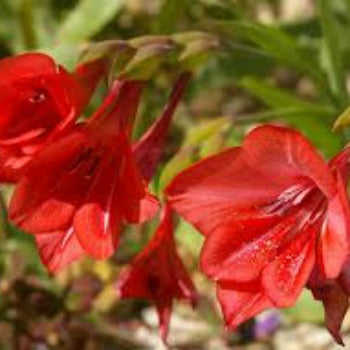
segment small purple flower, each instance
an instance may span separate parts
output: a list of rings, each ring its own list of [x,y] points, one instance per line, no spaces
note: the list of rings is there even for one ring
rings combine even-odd
[[[268,337],[276,331],[279,327],[281,323],[281,318],[280,314],[276,311],[267,311],[256,317],[256,321],[253,327],[253,337],[256,339],[260,339]]]

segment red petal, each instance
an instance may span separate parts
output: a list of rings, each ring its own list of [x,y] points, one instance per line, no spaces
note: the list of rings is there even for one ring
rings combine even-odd
[[[296,235],[293,239],[281,252],[262,272],[262,283],[266,294],[274,303],[278,307],[289,307],[293,305],[304,287],[306,285],[315,261],[315,237],[319,227],[319,223],[316,223]]]
[[[115,80],[111,88],[110,92],[105,99],[98,110],[90,117],[88,122],[92,129],[95,130],[95,134],[105,139],[109,138],[112,142],[116,135],[123,133],[128,140],[131,133],[134,121],[140,101],[143,89],[145,85],[141,82],[137,81],[121,81]]]
[[[167,338],[169,329],[171,314],[172,306],[172,302],[171,298],[169,301],[167,298],[163,300],[159,300],[157,303],[157,309],[159,320],[159,325],[161,337],[163,341],[166,345],[167,341]]]
[[[20,165],[27,163],[28,159],[27,157],[19,157],[15,149],[7,147],[0,147],[0,183],[13,183],[17,181],[20,175],[21,171],[21,166],[18,167],[16,164]]]
[[[169,199],[174,209],[187,220],[197,227],[202,233],[209,234],[222,224],[222,220],[231,213],[232,216],[242,210],[250,208],[258,208],[275,202],[279,195],[288,189],[303,183],[314,181],[326,195],[332,196],[335,192],[335,182],[327,166],[315,149],[298,133],[289,129],[272,126],[263,126],[255,129],[247,136],[240,151],[235,148],[205,160],[186,170],[176,177],[166,190]]]
[[[98,83],[106,72],[107,68],[107,62],[104,58],[86,63],[78,65],[73,73],[73,77],[78,84],[79,90],[75,91],[75,95],[78,102],[78,110],[82,110],[86,105],[89,101]]]
[[[73,210],[72,205],[75,201],[73,199],[81,194],[83,189],[83,184],[80,177],[71,171],[72,162],[80,155],[87,143],[85,135],[79,132],[73,132],[65,138],[50,145],[41,151],[26,169],[25,173],[17,185],[15,192],[11,200],[9,211],[10,217],[16,224],[29,231],[36,233],[65,229]],[[49,221],[47,215],[51,216]]]
[[[110,208],[106,209],[102,208],[97,204],[92,203],[83,205],[77,212],[74,218],[74,229],[80,243],[87,253],[97,259],[103,259],[107,258],[113,253],[117,247],[118,243],[120,223],[120,218],[118,218],[118,208],[113,208],[115,212],[109,212]]]
[[[325,311],[325,320],[326,326],[329,331],[332,335],[337,343],[344,346],[344,343],[340,334],[341,326],[345,316],[348,309],[349,303],[348,295],[344,293],[340,287],[334,287],[327,295],[323,300]]]
[[[309,286],[316,300],[321,300],[325,309],[325,320],[327,328],[338,344],[344,345],[340,334],[341,326],[349,305],[348,295],[342,284],[339,280],[328,280],[324,279],[323,274],[318,269],[314,269],[309,281]]]
[[[98,168],[92,176],[88,187],[85,192],[78,210],[75,215],[74,220],[74,229],[80,243],[87,252],[90,255],[97,259],[103,259],[109,257],[115,250],[118,244],[119,235],[122,218],[122,208],[124,204],[120,193],[118,184],[120,180],[120,168],[124,158],[125,145],[116,140],[117,143],[115,149],[111,148],[102,154],[98,164]]]
[[[133,155],[143,177],[147,182],[150,181],[153,176],[163,154],[166,137],[171,123],[172,117],[190,77],[190,73],[183,73],[180,77],[173,90],[168,103],[162,114],[142,137],[133,145]]]
[[[129,268],[121,275],[117,285],[122,298],[146,298],[155,302],[157,307],[160,323],[160,329],[163,340],[165,341],[167,335],[172,303],[172,299],[185,299],[194,304],[197,298],[196,292],[191,280],[180,258],[176,252],[175,243],[173,239],[173,223],[170,209],[167,205],[162,212],[160,223],[154,235],[143,250],[134,260]]]
[[[19,79],[30,76],[51,74],[57,72],[57,66],[52,58],[44,54],[38,53],[27,53],[19,55],[5,58],[0,61],[0,80],[1,84],[3,84]]]
[[[171,205],[175,210],[204,234],[208,234],[217,228],[219,224],[224,224],[228,218],[228,213],[232,213],[234,206],[232,202],[231,190],[232,180],[228,184],[225,179],[228,174],[232,175],[230,171],[227,171],[228,167],[232,167],[239,153],[240,148],[232,148],[220,154],[206,159],[189,168],[176,177],[171,184],[167,187],[166,192]]]
[[[79,242],[74,234],[72,228],[71,230],[46,233],[41,234],[36,236],[36,241],[42,261],[47,267],[50,272],[56,273],[70,264],[85,254]]]
[[[344,264],[340,275],[338,279],[339,282],[345,292],[349,295],[350,295],[350,256],[348,256]]]
[[[349,218],[350,213],[347,195],[341,174],[337,171],[338,188],[338,192],[333,198],[329,200],[327,214],[325,224],[321,232],[318,244],[317,251],[318,264],[325,277],[329,279],[334,279],[339,275],[348,253],[348,240],[347,236],[349,231]]]
[[[274,306],[273,304],[262,291],[255,292],[243,291],[236,290],[225,288],[219,285],[217,287],[217,296],[220,303],[225,320],[226,324],[229,328],[234,329],[240,324],[256,315],[262,311],[266,309]]]
[[[269,262],[274,259],[279,250],[284,238],[292,230],[300,216],[294,215],[284,218],[269,216],[263,216],[256,212],[252,212],[246,219],[236,220],[234,215],[230,223],[227,219],[224,227],[217,228],[213,234],[207,236],[201,254],[201,268],[207,275],[215,280],[226,281],[247,282],[256,279],[260,274],[261,269]]]
[[[336,191],[336,185],[331,173],[321,156],[313,146],[299,132],[286,128],[274,126],[263,126],[255,129],[247,136],[244,142],[243,147],[242,157],[245,157],[247,163],[257,171],[261,172],[266,176],[266,180],[278,180],[281,184],[304,176],[311,179],[326,195],[331,197]]]
[[[126,146],[123,168],[120,174],[120,183],[118,193],[120,200],[123,204],[122,205],[124,218],[130,223],[140,223],[148,220],[156,214],[159,208],[159,204],[157,199],[149,193],[132,157],[130,147]]]

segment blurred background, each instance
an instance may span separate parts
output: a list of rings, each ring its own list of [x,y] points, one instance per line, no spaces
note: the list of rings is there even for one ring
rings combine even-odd
[[[350,112],[345,109],[349,104],[350,0],[56,0],[55,0],[0,0],[0,57],[34,50],[48,53],[68,69],[74,68],[81,51],[89,42],[110,39],[128,39],[151,34],[172,34],[184,31],[205,31],[215,35],[220,40],[220,47],[211,53],[207,61],[199,65],[183,102],[178,109],[163,161],[152,184],[153,191],[159,194],[174,175],[195,161],[228,147],[238,145],[248,130],[259,123],[272,122],[296,127],[309,137],[326,158],[330,157],[348,142],[350,135],[345,126],[350,120]],[[3,201],[0,225],[0,349],[164,349],[157,330],[157,316],[153,307],[145,301],[119,301],[115,286],[119,272],[142,248],[152,234],[157,220],[142,227],[127,228],[116,256],[106,261],[81,260],[54,277],[49,275],[41,263],[31,237],[19,231],[7,222]],[[295,307],[281,311],[271,310],[244,324],[235,332],[225,331],[213,286],[198,270],[198,256],[202,241],[200,234],[183,221],[178,220],[176,234],[178,249],[193,278],[200,295],[200,302],[196,310],[183,303],[175,303],[168,344],[175,349],[317,350],[338,348],[323,326],[323,308],[306,290]],[[134,136],[140,135],[158,114],[166,98],[169,74],[162,70],[151,81],[141,108]],[[97,107],[107,87],[102,83],[86,112],[86,116]],[[350,317],[343,324],[344,342],[350,347]],[[6,202],[12,189],[2,186],[2,193]],[[332,129],[336,118],[342,114],[336,133]]]

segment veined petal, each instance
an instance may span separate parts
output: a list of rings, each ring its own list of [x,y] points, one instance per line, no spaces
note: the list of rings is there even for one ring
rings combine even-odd
[[[45,233],[36,236],[36,243],[38,247],[40,255],[42,261],[49,271],[53,273],[57,273],[64,268],[69,265],[74,261],[86,254],[85,253],[75,235],[72,228],[65,231],[60,231]]]
[[[122,221],[122,209],[123,203],[120,201],[121,197],[118,192],[118,184],[120,180],[120,167],[125,156],[123,144],[119,143],[119,147],[110,148],[108,153],[102,153],[96,163],[91,164],[90,174],[91,178],[74,218],[73,224],[75,232],[80,243],[89,255],[97,259],[103,259],[108,257],[115,251],[119,239],[120,225]]]
[[[14,223],[31,232],[36,233],[60,230],[66,228],[67,222],[72,213],[72,205],[77,202],[75,197],[81,195],[84,184],[72,168],[76,162],[87,143],[87,140],[83,134],[77,131],[64,138],[44,148],[29,165],[21,178],[17,186],[11,201],[9,211],[10,218]],[[47,220],[49,214],[54,221]],[[70,191],[74,186],[75,192]]]
[[[250,166],[260,174],[264,176],[271,181],[277,180],[279,185],[283,186],[287,182],[298,180],[301,177],[305,177],[313,181],[320,190],[326,195],[330,197],[336,192],[336,185],[330,170],[322,157],[304,136],[298,132],[288,128],[267,125],[256,128],[245,138],[242,148],[242,156]]]
[[[217,295],[225,320],[227,327],[234,330],[239,325],[266,309],[274,306],[272,302],[261,290],[252,292],[248,291],[242,291],[223,287],[219,285],[217,287]]]
[[[307,227],[296,235],[282,250],[276,258],[266,266],[262,273],[262,282],[263,288],[266,294],[273,302],[278,307],[289,307],[294,304],[302,290],[306,285],[315,261],[315,243],[316,235],[319,229],[317,222],[312,225]]]
[[[110,210],[112,208],[103,208],[99,205],[95,203],[89,203],[82,206],[77,212],[74,217],[74,231],[81,245],[87,253],[96,259],[103,259],[107,258],[113,254],[117,247],[119,239],[119,234],[121,218],[117,208],[113,208],[114,212]]]
[[[220,225],[224,225],[229,218],[229,214],[233,213],[235,208],[234,203],[231,203],[232,198],[229,185],[234,182],[226,183],[226,171],[227,167],[231,167],[239,154],[240,148],[233,148],[201,161],[190,167],[176,177],[166,190],[167,197],[171,206],[182,216],[199,230],[203,234],[209,234]],[[219,172],[220,176],[215,175]]]
[[[257,211],[247,214],[248,217],[244,219],[237,219],[233,215],[233,220],[225,225],[218,228],[211,234],[207,236],[201,254],[201,268],[207,275],[217,281],[226,281],[247,282],[258,278],[262,269],[271,261],[275,258],[285,237],[293,230],[299,217],[295,214],[287,217],[271,216],[261,216]]]
[[[274,126],[264,126],[254,129],[246,138],[241,149],[235,148],[209,158],[198,163],[178,175],[168,187],[166,191],[170,202],[175,210],[204,234],[208,234],[221,224],[223,216],[229,213],[233,216],[239,211],[251,208],[257,208],[272,204],[286,191],[304,183],[304,187],[316,185],[328,196],[334,195],[336,189],[334,179],[328,167],[321,157],[302,135],[295,131]]]

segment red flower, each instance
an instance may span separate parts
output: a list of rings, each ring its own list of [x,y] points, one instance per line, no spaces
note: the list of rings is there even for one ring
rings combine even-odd
[[[118,282],[118,288],[122,298],[141,298],[153,301],[156,305],[158,312],[161,336],[166,341],[170,319],[173,299],[185,299],[195,305],[197,298],[196,292],[193,284],[180,258],[176,252],[174,237],[174,228],[170,206],[166,205],[162,213],[159,225],[153,237],[144,249],[134,260],[131,265],[121,276]]]
[[[189,77],[185,74],[180,79],[162,116],[132,150],[129,137],[144,83],[133,81],[116,82],[102,105],[85,124],[79,124],[59,139],[43,148],[26,168],[18,184],[10,205],[10,216],[14,223],[31,233],[35,234],[42,260],[51,272],[55,272],[86,253],[96,258],[105,258],[111,255],[117,247],[121,223],[140,223],[152,217],[158,209],[158,201],[148,192],[143,175],[144,170],[147,176],[152,175],[161,153],[154,151],[162,148],[162,141],[167,130],[167,121],[171,116]],[[138,157],[143,151],[144,157]],[[155,144],[152,139],[158,140]]]
[[[255,129],[247,136],[241,148],[234,148],[202,161],[177,176],[167,189],[168,199],[175,210],[207,237],[201,255],[201,268],[207,275],[218,283],[218,296],[228,325],[234,327],[269,306],[288,307],[293,305],[309,278],[312,269],[316,265],[326,279],[334,279],[339,275],[348,253],[348,204],[344,183],[344,166],[347,162],[347,151],[327,165],[308,141],[299,133],[290,129],[273,126],[264,126]]]
[[[2,107],[0,119],[0,182],[15,182],[18,178],[23,167],[30,160],[32,156],[55,131],[68,123],[73,122],[88,102],[93,91],[104,70],[105,65],[102,60],[79,66],[74,74],[67,73],[63,67],[59,66],[47,55],[36,53],[32,53],[6,58],[0,61],[0,100]]]

